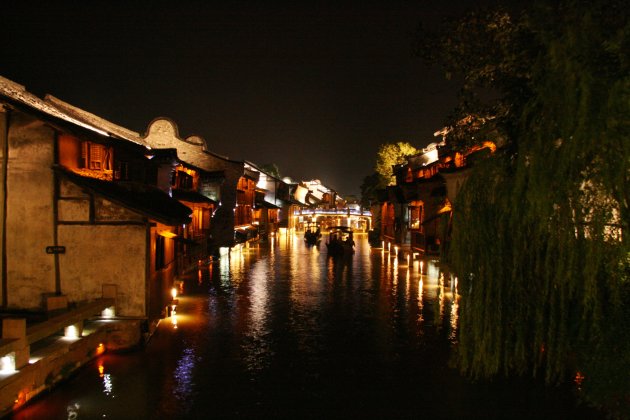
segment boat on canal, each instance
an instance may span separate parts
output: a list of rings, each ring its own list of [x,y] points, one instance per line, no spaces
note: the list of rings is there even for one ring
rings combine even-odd
[[[352,255],[354,252],[354,245],[355,247],[352,228],[345,226],[335,226],[330,229],[328,240],[326,243],[329,256],[335,256]]]
[[[304,234],[304,238],[305,242],[309,245],[318,245],[321,240],[322,235],[320,227],[315,223],[311,223],[306,226]]]

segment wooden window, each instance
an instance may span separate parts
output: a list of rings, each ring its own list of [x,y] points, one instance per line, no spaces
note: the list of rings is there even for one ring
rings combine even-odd
[[[81,145],[81,167],[94,170],[111,170],[112,153],[112,149],[100,144],[84,141]]]

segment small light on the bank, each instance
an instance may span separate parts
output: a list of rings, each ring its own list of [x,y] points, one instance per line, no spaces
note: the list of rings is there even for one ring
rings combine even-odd
[[[6,374],[13,373],[16,371],[15,360],[15,353],[11,352],[0,358],[0,373]]]
[[[64,337],[70,339],[75,339],[79,338],[79,334],[78,330],[75,325],[72,325],[65,327],[64,333]]]
[[[112,306],[104,309],[101,313],[101,317],[104,318],[113,318],[115,315],[115,308],[116,307]]]
[[[171,294],[173,299],[176,299],[178,292],[177,288],[173,287],[171,290]]]

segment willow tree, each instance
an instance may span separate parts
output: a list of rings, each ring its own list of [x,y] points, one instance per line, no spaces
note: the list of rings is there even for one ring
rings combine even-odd
[[[575,379],[586,399],[621,416],[630,415],[630,306],[630,241],[628,237],[630,172],[630,27],[624,1],[590,1],[565,1],[551,5],[540,4],[516,19],[502,12],[460,21],[450,34],[439,39],[443,52],[433,58],[444,60],[454,69],[466,72],[464,91],[486,86],[495,87],[498,99],[491,106],[509,144],[492,158],[479,164],[456,200],[450,261],[460,280],[461,306],[458,366],[475,378],[504,374],[542,375],[550,384]],[[481,54],[464,65],[465,57],[448,60],[448,55],[469,48],[458,42],[476,35],[478,44],[494,39],[490,54]],[[461,30],[473,21],[475,30],[462,35]],[[495,40],[514,40],[511,46]],[[463,102],[461,111],[474,102]]]

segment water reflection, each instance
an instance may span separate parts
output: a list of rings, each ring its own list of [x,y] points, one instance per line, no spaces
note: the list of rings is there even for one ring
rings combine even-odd
[[[447,367],[449,348],[457,340],[458,316],[457,281],[434,260],[399,261],[394,252],[371,250],[365,236],[355,235],[356,253],[344,258],[328,258],[325,245],[307,247],[299,236],[284,234],[273,238],[267,246],[239,247],[209,266],[201,266],[186,279],[175,316],[163,322],[148,347],[137,353],[99,357],[96,369],[86,369],[72,382],[18,414],[15,418],[42,418],[63,418],[74,403],[81,418],[208,418],[212,417],[291,418],[459,418],[518,417],[519,410],[533,418],[548,414],[538,400],[521,389],[491,388],[469,384]]]
[[[192,396],[193,382],[193,375],[195,367],[195,358],[194,349],[189,347],[190,348],[185,348],[177,363],[174,373],[175,384],[174,393],[175,398],[184,401],[188,400]]]
[[[110,374],[105,372],[104,362],[100,359],[98,363],[98,368],[99,376],[102,380],[103,386],[103,393],[107,396],[112,396],[113,390],[113,386],[112,379]]]

